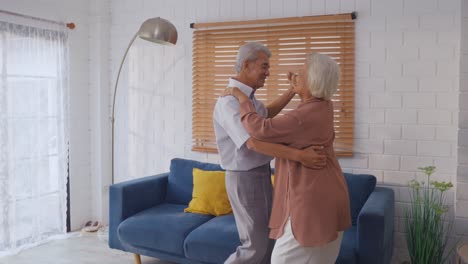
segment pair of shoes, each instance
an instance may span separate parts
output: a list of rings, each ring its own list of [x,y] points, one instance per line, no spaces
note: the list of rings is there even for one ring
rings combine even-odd
[[[95,232],[100,228],[100,224],[99,221],[88,221],[82,229],[82,231],[87,232]]]
[[[92,225],[94,223],[92,221],[88,221],[83,227],[88,227]]]

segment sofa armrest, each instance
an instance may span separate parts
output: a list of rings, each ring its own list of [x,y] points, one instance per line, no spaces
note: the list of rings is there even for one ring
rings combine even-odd
[[[377,263],[386,264],[390,262],[393,251],[394,216],[395,204],[394,197],[394,193],[392,189],[383,187],[376,187],[364,205],[359,214],[357,222],[357,245],[358,263],[365,264],[373,264]]]
[[[121,249],[124,250],[118,238],[117,229],[120,223],[129,217],[139,212],[157,205],[161,203],[165,200],[168,178],[169,172],[161,174],[128,181],[116,184],[110,186],[109,209],[109,246],[112,248]]]

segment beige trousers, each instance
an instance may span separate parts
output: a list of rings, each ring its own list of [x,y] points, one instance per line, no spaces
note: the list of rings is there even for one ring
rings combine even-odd
[[[272,254],[271,264],[291,264],[295,263],[320,264],[334,264],[338,256],[342,239],[343,232],[339,232],[337,239],[321,247],[305,247],[299,244],[299,243],[294,237],[292,232],[290,219],[288,219],[284,229],[284,233],[276,242]]]

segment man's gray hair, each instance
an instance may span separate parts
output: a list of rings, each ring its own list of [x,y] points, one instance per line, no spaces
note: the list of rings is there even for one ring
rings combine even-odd
[[[308,88],[311,93],[311,95],[317,98],[322,98],[326,100],[330,100],[333,95],[336,92],[339,80],[340,73],[340,69],[337,63],[329,56],[313,52],[315,53],[306,54],[307,72],[307,80]]]
[[[237,55],[235,67],[236,73],[239,73],[242,69],[242,68],[244,61],[255,61],[258,57],[258,52],[262,52],[268,56],[269,59],[271,57],[271,53],[269,49],[265,46],[262,44],[258,42],[248,42],[240,47]]]

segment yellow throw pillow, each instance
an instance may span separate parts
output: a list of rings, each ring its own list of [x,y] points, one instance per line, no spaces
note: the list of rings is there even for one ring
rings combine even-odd
[[[225,186],[225,171],[206,171],[195,168],[193,170],[193,188],[192,199],[189,204],[188,208],[184,208],[184,212],[189,212],[193,213],[206,214],[218,216],[232,213],[232,209],[228,198]]]

